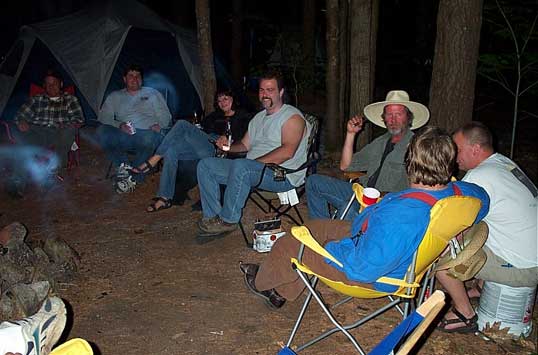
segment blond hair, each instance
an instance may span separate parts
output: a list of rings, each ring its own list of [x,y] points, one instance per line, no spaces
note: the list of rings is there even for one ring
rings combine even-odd
[[[418,133],[414,135],[408,147],[405,158],[405,164],[409,182],[412,183],[420,183],[427,186],[444,185],[450,182],[452,176],[456,166],[457,148],[450,135],[445,131],[437,127],[426,127]]]

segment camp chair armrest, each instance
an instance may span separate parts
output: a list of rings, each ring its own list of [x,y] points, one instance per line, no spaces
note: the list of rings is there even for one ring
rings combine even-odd
[[[291,169],[283,167],[277,164],[272,163],[268,163],[264,165],[268,168],[272,170],[280,170],[284,172],[285,174],[289,174],[301,171],[307,169],[312,166],[316,164],[320,159],[320,155],[316,152],[304,163],[302,165],[295,169]]]
[[[359,178],[367,174],[366,173],[365,171],[344,171],[343,174],[344,178],[352,182],[354,182],[358,181]]]
[[[330,260],[336,264],[340,267],[344,265],[333,256],[315,240],[308,229],[304,226],[294,226],[291,230],[292,236],[299,241],[304,245],[316,253]],[[301,260],[302,256],[302,252],[303,248],[302,247],[297,259]]]

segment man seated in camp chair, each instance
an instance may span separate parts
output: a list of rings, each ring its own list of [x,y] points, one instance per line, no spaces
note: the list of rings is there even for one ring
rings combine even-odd
[[[472,122],[461,127],[452,136],[458,148],[457,162],[460,170],[466,171],[463,181],[472,182],[484,188],[490,197],[491,203],[490,209],[484,220],[488,225],[489,233],[483,249],[487,257],[485,263],[475,276],[478,281],[477,286],[466,291],[463,281],[452,277],[447,270],[438,271],[435,275],[452,299],[453,307],[446,315],[438,329],[448,332],[470,333],[476,331],[478,318],[468,298],[480,297],[482,281],[490,281],[512,287],[535,287],[538,283],[537,214],[538,189],[533,183],[512,160],[494,151],[491,132],[485,125],[479,122]]]
[[[19,109],[14,120],[16,126],[12,132],[17,144],[40,147],[45,150],[40,155],[42,159],[54,162],[43,164],[52,170],[49,175],[54,175],[58,168],[66,167],[68,153],[73,143],[76,131],[84,122],[84,116],[78,99],[73,95],[63,92],[63,80],[61,74],[55,70],[49,69],[45,74],[43,81],[44,92],[30,97]],[[27,176],[27,172],[21,170],[25,164],[21,162],[14,173],[13,188],[22,194]],[[50,154],[51,150],[55,151],[55,155]]]
[[[102,124],[96,131],[99,142],[107,157],[116,169],[116,190],[119,194],[133,191],[137,183],[142,182],[144,175],[140,174],[133,176],[130,172],[133,166],[138,167],[151,156],[164,137],[162,130],[170,127],[171,117],[166,102],[160,92],[152,88],[142,86],[143,80],[143,69],[137,65],[130,65],[124,70],[123,79],[125,85],[124,89],[112,92],[105,101],[99,113],[99,120]],[[128,152],[135,154],[131,165]]]
[[[295,170],[307,161],[307,142],[312,127],[297,108],[283,102],[284,93],[283,80],[279,72],[268,72],[259,79],[259,99],[264,109],[250,121],[247,132],[241,140],[232,144],[228,151],[233,152],[247,152],[246,158],[235,159],[207,158],[200,161],[197,170],[203,213],[203,217],[198,224],[199,228],[198,241],[210,239],[225,235],[237,229],[242,210],[252,187],[257,185],[263,189],[275,192],[284,192],[292,190],[304,182],[306,171],[301,171],[287,175],[279,181],[275,180],[273,171],[265,168],[265,164],[271,163]],[[216,143],[221,150],[226,143],[227,139],[220,137]],[[222,202],[220,196],[220,184],[227,185]]]
[[[332,280],[388,292],[394,291],[397,287],[375,281],[383,276],[402,279],[412,261],[412,257],[423,237],[430,220],[430,205],[408,193],[423,192],[437,200],[459,194],[478,198],[483,202],[475,223],[482,219],[488,211],[489,199],[485,191],[477,185],[465,182],[450,182],[456,157],[457,149],[450,136],[439,128],[429,127],[412,138],[406,153],[405,164],[410,188],[399,192],[389,193],[378,203],[368,207],[351,222],[338,220],[313,220],[306,224],[314,238],[330,253],[343,264],[343,269],[305,247],[302,260],[311,270]],[[297,256],[301,243],[291,236],[285,236],[277,240],[263,265],[249,264],[240,264],[247,288],[262,299],[272,308],[280,308],[286,300],[294,300],[300,295],[305,286],[292,266],[290,259]]]
[[[373,103],[365,107],[364,112],[367,119],[376,125],[387,129],[387,132],[364,147],[358,152],[353,154],[356,135],[362,130],[364,118],[356,115],[347,122],[347,132],[341,156],[340,167],[342,171],[366,171],[359,181],[364,187],[374,187],[383,192],[391,192],[400,191],[408,187],[408,183],[403,159],[408,145],[413,135],[412,130],[423,126],[429,120],[429,111],[424,105],[409,100],[409,96],[406,91],[397,90],[388,92],[385,101]],[[309,177],[306,184],[306,194],[310,219],[329,218],[328,203],[336,208],[339,212],[344,211],[346,204],[353,193],[351,183],[327,176],[316,174]],[[359,206],[355,201],[344,218],[351,221],[358,213]]]

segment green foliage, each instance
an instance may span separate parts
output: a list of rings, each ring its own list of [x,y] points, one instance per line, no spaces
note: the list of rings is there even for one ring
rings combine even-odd
[[[483,40],[481,53],[479,60],[478,74],[500,85],[512,95],[516,95],[515,87],[519,82],[521,95],[525,93],[534,95],[538,94],[538,85],[533,84],[538,81],[538,34],[536,20],[538,13],[538,7],[535,0],[511,1],[505,1],[486,0],[484,4],[483,19]]]
[[[478,74],[499,85],[514,98],[512,134],[510,155],[512,159],[514,148],[517,122],[519,113],[524,111],[527,117],[536,118],[537,115],[522,108],[519,100],[522,95],[538,95],[538,54],[536,48],[538,41],[537,23],[538,19],[538,5],[535,1],[523,0],[518,2],[505,0],[485,0],[483,13],[484,23],[483,31],[484,37],[488,39],[482,45],[482,50],[479,59]]]

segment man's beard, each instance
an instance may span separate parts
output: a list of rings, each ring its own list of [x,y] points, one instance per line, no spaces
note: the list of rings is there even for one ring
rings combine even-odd
[[[263,107],[268,108],[274,107],[273,106],[274,102],[273,102],[272,98],[268,97],[263,97],[261,101]],[[269,105],[266,106],[266,100],[269,100]]]
[[[403,129],[401,128],[387,128],[388,132],[392,135],[398,135],[402,133],[403,131]]]

